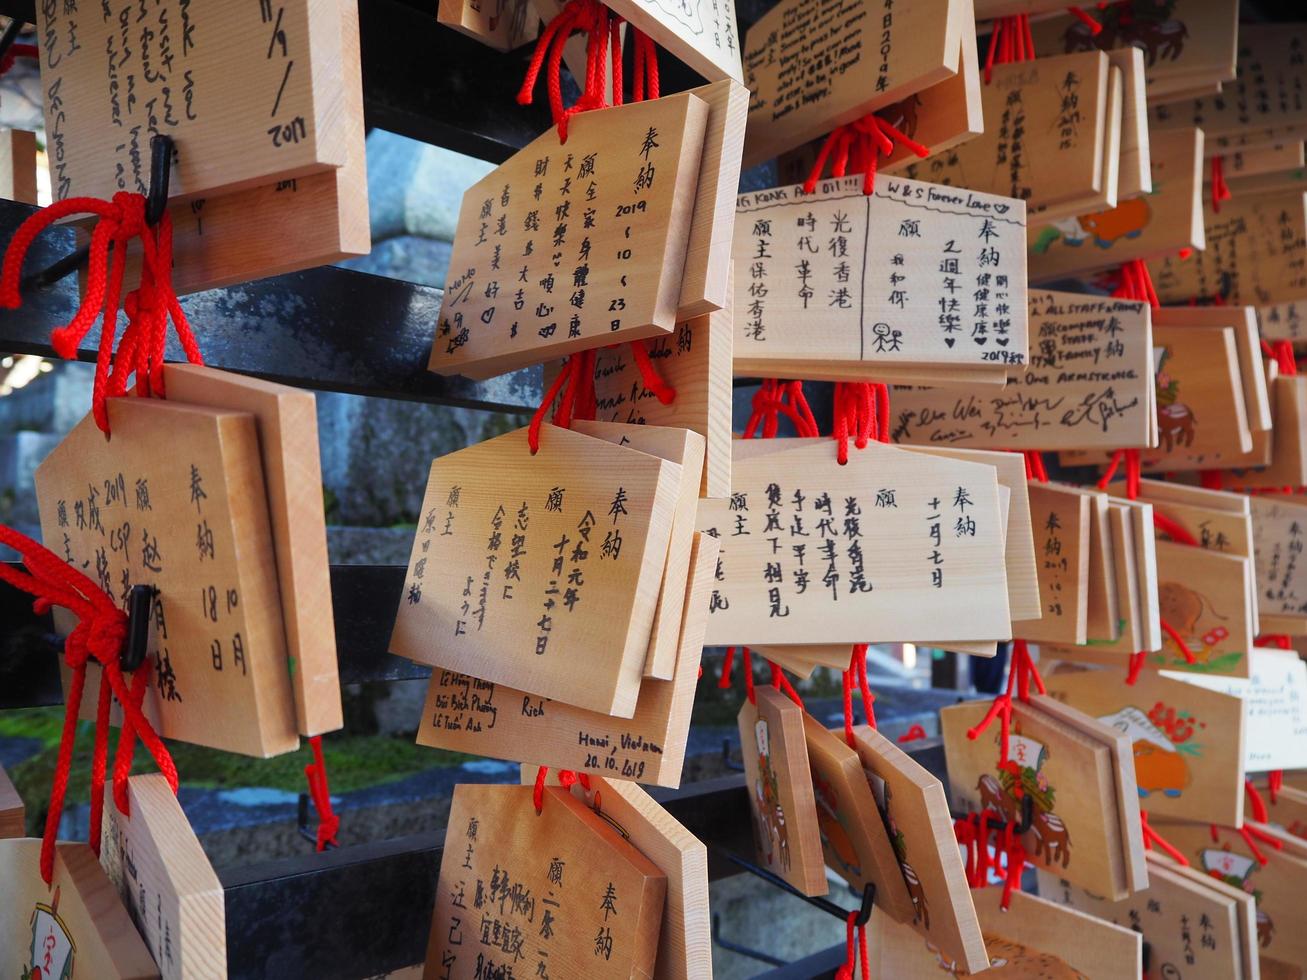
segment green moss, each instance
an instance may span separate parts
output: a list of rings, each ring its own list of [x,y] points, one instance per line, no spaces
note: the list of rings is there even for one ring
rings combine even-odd
[[[391,782],[428,769],[458,765],[474,756],[415,745],[410,736],[356,735],[331,735],[324,737],[324,753],[332,792],[339,793]],[[269,759],[257,759],[169,740],[167,744],[184,786],[217,789],[257,786],[293,792],[306,791],[304,767],[313,760],[309,748],[303,744],[300,750]],[[44,824],[62,724],[62,708],[9,711],[0,716],[0,735],[40,738],[47,748],[13,768],[10,774],[27,807],[27,833],[39,836]],[[79,724],[66,805],[88,802],[94,725],[88,721]],[[146,750],[138,744],[133,767],[133,773],[157,771]],[[116,733],[111,740],[111,752],[116,743]]]

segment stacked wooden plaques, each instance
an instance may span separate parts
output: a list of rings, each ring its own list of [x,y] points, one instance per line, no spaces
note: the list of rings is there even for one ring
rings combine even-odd
[[[295,0],[212,10],[170,0],[153,12],[134,17],[129,4],[105,5],[103,17],[78,16],[74,5],[42,5],[37,15],[37,34],[51,40],[40,49],[51,187],[55,200],[88,196],[109,200],[116,191],[149,191],[152,133],[173,138],[169,212],[173,227],[173,287],[179,292],[196,291],[319,265],[370,251],[357,8],[344,0]]]

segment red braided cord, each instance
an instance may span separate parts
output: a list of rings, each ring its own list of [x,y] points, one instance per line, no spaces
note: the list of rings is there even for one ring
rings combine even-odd
[[[1269,815],[1265,801],[1251,779],[1245,778],[1244,784],[1245,792],[1248,797],[1253,816],[1253,820],[1259,823],[1268,823]]]
[[[147,665],[138,670],[130,691],[119,667],[119,656],[126,639],[127,615],[85,575],[30,538],[0,524],[0,542],[21,554],[26,571],[0,564],[0,579],[36,597],[33,607],[41,614],[55,604],[69,609],[79,620],[64,641],[64,658],[73,675],[65,700],[65,717],[53,781],[41,856],[41,874],[48,884],[52,879],[55,841],[67,788],[75,741],[77,717],[83,695],[88,661],[93,660],[102,667],[95,743],[92,762],[90,844],[98,855],[107,751],[110,693],[118,698],[124,710],[123,736],[133,729],[138,732],[175,793],[178,775],[168,752],[141,711],[139,700],[149,674]],[[127,814],[125,790],[119,793],[117,766],[115,770],[115,798]]]
[[[928,736],[923,726],[919,724],[915,724],[910,727],[896,740],[900,743],[904,743],[916,740],[926,739]]]
[[[326,849],[328,844],[337,845],[336,838],[340,823],[340,817],[334,813],[331,803],[327,772],[322,747],[322,740],[320,735],[309,739],[315,762],[304,767],[311,797],[319,818],[319,822],[316,834],[316,850],[320,852]]]
[[[1079,20],[1090,29],[1092,35],[1096,36],[1102,32],[1102,25],[1079,6],[1071,6],[1067,8],[1067,12]]]
[[[1156,528],[1164,533],[1175,542],[1191,546],[1196,546],[1200,543],[1185,527],[1154,508],[1154,523]]]
[[[1145,850],[1151,850],[1155,845],[1178,863],[1184,866],[1188,867],[1190,863],[1185,855],[1150,826],[1147,811],[1141,810],[1140,815]]]
[[[834,129],[825,139],[804,186],[805,193],[813,194],[828,161],[833,154],[832,176],[844,177],[851,161],[855,171],[864,173],[863,193],[869,195],[873,192],[878,159],[882,156],[889,157],[897,143],[921,158],[929,156],[929,148],[910,138],[887,120],[873,113]]]
[[[1219,213],[1221,202],[1231,199],[1232,195],[1224,178],[1223,171],[1223,157],[1218,155],[1211,158],[1211,202],[1214,213]]]
[[[1192,651],[1176,629],[1163,617],[1160,621],[1161,628],[1169,637],[1176,646],[1179,651],[1184,657],[1187,664],[1192,664],[1196,663],[1196,658]]]

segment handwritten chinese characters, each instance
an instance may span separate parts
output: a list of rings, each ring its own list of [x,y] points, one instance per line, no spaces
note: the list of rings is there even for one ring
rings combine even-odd
[[[324,85],[324,78],[340,77],[343,54],[340,16],[335,6],[302,0],[263,0],[231,7],[172,0],[148,4],[125,0],[106,0],[98,4],[38,3],[38,35],[52,190],[56,200],[83,195],[107,199],[116,191],[147,192],[149,181],[151,135],[173,135],[186,149],[173,160],[172,195],[190,197],[271,183],[344,165],[349,128],[361,125],[361,112],[349,110],[344,85]]]
[[[1307,507],[1286,501],[1253,495],[1248,498],[1251,508],[1258,611],[1263,615],[1295,618],[1307,625],[1307,574],[1307,561],[1304,557],[1304,545],[1307,541]]]
[[[718,551],[716,541],[705,535],[697,534],[675,675],[671,681],[644,678],[634,715],[629,721],[446,670],[433,671],[417,736],[420,744],[665,786],[679,786],[702,647],[709,591]]]
[[[803,376],[804,365],[825,362],[868,362],[867,378],[884,365],[1018,365],[1026,362],[1027,304],[1024,260],[1025,213],[1022,201],[884,176],[871,196],[863,195],[861,176],[822,181],[811,196],[798,184],[744,194],[738,199],[735,241],[735,372]]]
[[[460,785],[454,789],[426,961],[426,975],[461,980],[492,977],[580,977],[624,978],[653,975],[667,885],[666,876],[612,827],[564,788],[546,787],[540,812],[534,808],[531,787]]]
[[[611,0],[610,8],[698,73],[711,80],[725,77],[738,81],[742,79],[734,0],[678,0],[672,3],[665,0]]]
[[[1109,65],[1107,55],[1096,51],[993,66],[992,81],[982,87],[985,118],[995,121],[984,134],[948,151],[909,165],[904,172],[915,179],[993,192],[1026,201],[1033,221],[1035,210],[1096,196],[1103,204],[1105,169],[1103,165]]]
[[[298,736],[271,530],[254,418],[250,414],[126,396],[107,402],[113,439],[107,441],[88,414],[37,469],[35,478],[45,545],[93,579],[124,608],[133,585],[149,585],[159,590],[154,604],[153,679],[142,706],[161,736],[266,758],[298,747]],[[94,717],[99,668],[90,665],[83,717]],[[172,451],[160,452],[160,439],[164,432]]]
[[[808,142],[873,111],[913,97],[915,93],[953,76],[958,71],[964,19],[971,20],[970,5],[954,0],[916,0],[910,5],[890,0],[786,0],[775,5],[754,23],[745,37],[743,59],[745,82],[751,91],[744,165],[750,166]]]
[[[225,908],[222,888],[176,798],[162,774],[153,773],[131,776],[127,787],[130,817],[118,812],[111,786],[107,786],[100,860],[150,950],[165,980],[198,977],[217,979],[226,976]]]
[[[1012,627],[1016,635],[1028,640],[1068,643],[1084,643],[1087,635],[1089,592],[1090,522],[1090,497],[1071,488],[1033,481],[1028,485],[1032,527],[1034,531],[1040,594],[1043,606],[1042,618],[1015,622]]]
[[[523,429],[433,461],[390,648],[393,653],[587,708],[629,718],[634,710],[664,565],[680,476],[679,465],[559,427],[543,427],[538,454],[532,455]]]
[[[1146,304],[1087,295],[1039,291],[1029,294],[1031,346],[1029,366],[1012,369],[1007,387],[990,395],[925,388],[899,388],[893,395],[895,441],[920,445],[952,445],[999,449],[1051,449],[1098,446],[1111,449],[1150,446],[1149,386],[1153,377],[1150,315]]]
[[[675,326],[707,114],[707,105],[694,95],[684,94],[577,115],[571,120],[565,145],[552,128],[468,190],[464,197],[429,368],[439,373],[484,377],[579,350],[669,333]]]
[[[850,454],[848,465],[839,465],[829,440],[793,440],[793,448],[757,456],[738,450],[733,463],[733,489],[729,500],[700,502],[698,527],[720,540],[722,551],[709,604],[708,643],[769,644],[848,643],[932,638],[943,641],[1009,639],[1010,631],[997,481],[993,467],[916,453],[876,443]],[[951,610],[949,618],[937,615],[941,607]]]

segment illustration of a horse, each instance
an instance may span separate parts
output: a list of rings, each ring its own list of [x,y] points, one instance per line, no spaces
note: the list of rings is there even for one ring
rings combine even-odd
[[[1035,838],[1035,856],[1039,857],[1043,852],[1045,865],[1059,862],[1063,868],[1068,866],[1070,858],[1070,840],[1069,833],[1062,819],[1052,812],[1035,810],[1032,828]]]
[[[929,910],[924,889],[919,878],[910,865],[905,862],[899,862],[909,896],[914,906],[914,915],[913,924],[922,924],[926,930],[930,930],[930,923]]]

